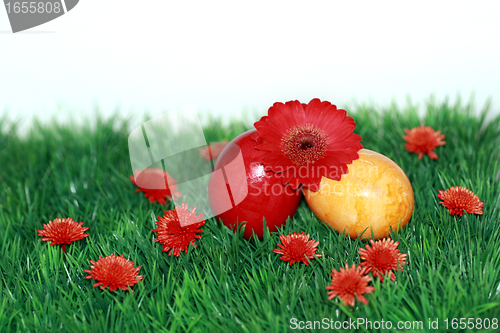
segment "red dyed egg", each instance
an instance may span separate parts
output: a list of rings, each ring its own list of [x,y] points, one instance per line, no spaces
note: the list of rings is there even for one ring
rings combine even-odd
[[[281,180],[272,171],[266,172],[263,165],[253,162],[253,155],[255,151],[256,142],[250,138],[258,131],[250,130],[238,136],[226,146],[217,159],[209,183],[209,195],[210,205],[214,213],[227,227],[232,228],[239,222],[243,222],[245,226],[244,238],[249,239],[253,231],[259,238],[263,238],[263,220],[265,217],[266,225],[272,233],[278,227],[286,223],[287,218],[293,216],[297,209],[301,199],[302,192],[292,189],[288,186],[283,186]]]

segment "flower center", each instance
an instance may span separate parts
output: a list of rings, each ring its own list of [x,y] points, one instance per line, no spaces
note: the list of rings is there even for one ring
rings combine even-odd
[[[321,158],[325,154],[328,143],[327,135],[319,128],[311,124],[305,124],[303,125],[298,125],[289,129],[281,140],[281,145],[283,153],[296,165],[302,165],[308,162],[312,162],[313,163]]]
[[[462,191],[458,193],[454,202],[456,207],[462,209],[462,208],[466,208],[469,204],[471,204],[470,199],[472,198]]]
[[[301,144],[300,147],[301,150],[307,150],[314,147],[314,142],[308,138],[305,138]]]
[[[344,292],[348,293],[352,293],[356,291],[359,283],[359,280],[352,276],[348,276],[349,278],[350,279],[345,278],[343,279],[342,284],[341,284],[344,291]]]
[[[379,251],[379,252],[375,257],[374,264],[375,262],[375,267],[379,269],[392,269],[396,266],[397,258],[393,255],[391,254],[386,251]]]

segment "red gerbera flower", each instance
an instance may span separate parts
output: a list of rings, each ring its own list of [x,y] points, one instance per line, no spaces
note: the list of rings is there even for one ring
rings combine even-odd
[[[269,109],[268,114],[254,124],[258,132],[252,138],[258,143],[256,147],[255,160],[265,165],[266,170],[271,170],[281,177],[284,185],[289,184],[294,190],[301,184],[314,191],[318,190],[322,176],[339,181],[342,175],[348,172],[347,165],[359,158],[358,151],[362,148],[361,137],[353,132],[356,125],[351,117],[347,117],[345,111],[326,101],[322,102],[318,99],[313,99],[307,104],[302,104],[298,101],[292,101],[285,103],[276,103]]]
[[[119,288],[125,291],[143,279],[143,275],[138,275],[138,272],[142,266],[134,267],[134,261],[125,259],[124,255],[118,256],[112,254],[106,257],[99,256],[99,260],[96,262],[90,260],[91,264],[91,270],[83,270],[91,275],[84,277],[87,279],[93,279],[99,281],[92,286],[95,287],[100,286],[101,290],[109,286],[109,290],[113,291]]]
[[[310,264],[309,263],[308,259],[313,259],[316,257],[321,257],[322,255],[315,254],[319,241],[309,240],[310,234],[306,235],[303,231],[302,233],[294,233],[286,236],[282,235],[279,236],[281,241],[284,244],[277,243],[277,246],[281,249],[274,249],[272,252],[283,255],[279,258],[285,261],[289,261],[291,265],[298,262],[302,262],[306,265]]]
[[[376,288],[367,285],[371,281],[371,277],[364,274],[366,273],[365,268],[358,267],[353,264],[351,268],[349,268],[347,263],[345,263],[345,268],[340,267],[339,272],[332,268],[331,276],[333,277],[330,285],[325,288],[331,291],[327,292],[329,301],[338,295],[347,305],[354,306],[354,297],[356,296],[357,300],[366,304],[368,303],[367,299],[362,295],[366,293],[372,293]]]
[[[205,220],[201,220],[203,213],[196,217],[196,207],[194,207],[190,213],[188,209],[188,204],[181,203],[181,207],[176,206],[175,210],[165,211],[164,217],[158,217],[158,221],[155,221],[159,226],[151,231],[159,233],[155,242],[160,242],[163,246],[163,252],[171,251],[167,254],[170,256],[173,250],[175,256],[179,256],[181,251],[187,252],[190,244],[196,248],[198,246],[195,243],[196,239],[201,239],[202,235],[196,235],[204,230],[199,228],[204,225]]]
[[[38,236],[43,236],[42,241],[52,241],[51,245],[62,244],[62,249],[66,254],[66,245],[89,236],[88,234],[83,233],[90,228],[88,227],[82,227],[84,222],[77,223],[71,218],[59,219],[61,218],[57,218],[47,224],[43,224],[43,230],[38,230]]]
[[[375,241],[370,240],[372,246],[366,244],[366,249],[360,249],[359,252],[363,261],[359,265],[366,268],[366,273],[371,271],[374,276],[379,277],[382,282],[386,274],[390,273],[390,278],[393,282],[396,277],[393,271],[398,270],[403,270],[403,265],[409,263],[406,262],[407,256],[406,254],[401,254],[399,249],[396,248],[400,243],[389,238],[388,238],[374,242]]]
[[[138,175],[135,179],[134,176],[130,176],[130,180],[137,186],[140,188],[135,191],[137,192],[144,192],[146,197],[153,203],[157,201],[161,204],[164,205],[167,199],[170,200],[182,195],[177,189],[176,182],[170,174],[163,170],[158,168],[154,169],[145,169],[140,172],[134,170],[134,174]]]
[[[199,149],[199,155],[208,161],[217,159],[220,154],[224,148],[228,145],[228,141],[224,140],[223,142],[218,142],[212,143],[209,145]]]
[[[423,123],[420,127],[417,127],[410,130],[404,129],[407,134],[402,138],[408,143],[404,143],[406,148],[409,152],[419,153],[419,160],[421,160],[424,153],[427,153],[431,159],[438,159],[438,156],[433,152],[436,147],[444,145],[446,142],[441,140],[445,139],[445,135],[440,133],[440,131],[435,131],[429,126],[425,127],[424,127]]]
[[[448,208],[451,215],[458,215],[462,216],[464,211],[470,214],[475,214],[482,215],[483,213],[482,209],[484,204],[473,192],[466,188],[458,186],[455,186],[445,191],[439,189],[438,197],[444,201],[439,201],[444,207]]]

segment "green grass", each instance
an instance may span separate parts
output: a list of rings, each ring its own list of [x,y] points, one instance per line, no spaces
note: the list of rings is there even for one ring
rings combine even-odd
[[[403,109],[393,106],[378,111],[369,105],[359,105],[348,111],[357,123],[356,132],[362,136],[365,148],[383,153],[401,166],[412,183],[415,194],[415,210],[412,219],[401,232],[393,236],[402,252],[408,254],[409,263],[403,272],[397,272],[396,282],[374,280],[375,292],[367,295],[368,305],[357,303],[354,308],[343,306],[338,299],[328,301],[325,287],[331,282],[330,272],[346,263],[359,263],[358,249],[367,242],[347,238],[330,229],[315,217],[304,202],[280,233],[304,232],[320,242],[318,253],[323,255],[308,266],[297,264],[291,267],[272,252],[279,240],[278,233],[266,233],[263,240],[246,241],[222,226],[213,218],[207,220],[198,247],[179,257],[169,257],[154,240],[155,217],[161,215],[165,207],[150,203],[130,182],[131,169],[127,141],[131,129],[128,122],[118,118],[98,119],[96,131],[85,125],[42,125],[35,123],[25,139],[16,134],[16,126],[4,118],[0,123],[0,332],[290,332],[290,319],[320,321],[324,318],[341,321],[363,318],[372,321],[423,321],[423,329],[404,330],[410,332],[461,331],[450,328],[452,318],[500,318],[500,117],[487,112],[473,113],[471,104],[430,101],[424,118],[420,117],[413,105]],[[140,265],[144,279],[133,288],[135,292],[102,290],[92,287],[93,282],[84,278],[92,260],[113,253],[122,255]],[[36,231],[51,219],[68,216],[91,228],[86,232],[91,236],[69,245],[67,255],[61,249],[41,240]],[[404,149],[403,129],[418,126],[422,122],[446,134],[446,145],[435,150],[440,158],[436,161],[410,154]],[[465,214],[461,217],[453,217],[438,203],[437,192],[455,185],[465,186],[474,191],[485,204],[483,216]],[[220,120],[212,118],[205,122],[205,133],[208,141],[231,139],[252,126],[252,122],[233,121],[230,126],[222,126]],[[440,319],[440,330],[429,330],[428,319]],[[449,318],[449,329],[445,330],[445,318]]]

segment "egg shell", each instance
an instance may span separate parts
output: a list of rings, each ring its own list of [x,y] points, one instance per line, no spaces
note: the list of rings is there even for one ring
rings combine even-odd
[[[284,186],[281,179],[271,171],[265,171],[262,164],[256,163],[253,159],[256,143],[251,137],[256,134],[257,130],[250,130],[241,134],[229,143],[223,150],[217,159],[214,168],[209,184],[209,199],[211,207],[214,212],[221,212],[216,215],[228,228],[233,229],[240,221],[245,225],[244,238],[249,239],[253,231],[259,238],[263,238],[263,219],[267,220],[266,225],[272,233],[277,231],[277,227],[283,226],[289,217],[294,215],[300,203],[302,195],[301,190],[294,190],[289,186]],[[236,163],[239,155],[243,161],[243,168]],[[224,170],[224,176],[217,176],[220,170]]]
[[[390,235],[391,228],[395,233],[407,224],[412,215],[414,207],[414,193],[410,182],[404,171],[393,161],[382,154],[366,149],[361,149],[358,153],[360,157],[348,166],[349,173],[343,174],[340,181],[333,180],[323,177],[320,184],[320,189],[316,192],[304,189],[305,198],[310,208],[319,219],[339,232],[343,232],[353,238],[359,237],[364,238],[381,239]]]

